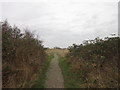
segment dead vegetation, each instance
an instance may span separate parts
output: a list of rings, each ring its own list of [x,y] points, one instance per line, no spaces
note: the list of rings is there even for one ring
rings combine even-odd
[[[83,83],[79,85],[84,88],[114,88],[118,87],[118,78],[120,78],[118,74],[118,63],[119,57],[118,59],[120,49],[119,46],[120,38],[118,37],[107,38],[103,39],[97,38],[94,40],[90,40],[83,43],[85,44],[77,45],[74,44],[67,49],[69,50],[63,49],[56,49],[58,48],[52,49],[47,49],[45,54],[44,49],[42,45],[42,41],[39,40],[35,38],[33,34],[27,31],[24,32],[26,33],[21,33],[19,28],[15,27],[16,26],[12,27],[5,21],[2,25],[2,73],[3,85],[2,83],[3,88],[18,88],[31,87],[36,78],[36,74],[39,70],[45,59],[46,53],[48,54],[53,53],[57,53],[62,57],[66,56],[67,63],[70,67],[70,71],[74,72],[74,73],[78,74],[80,80],[81,78],[83,82]]]
[[[21,33],[19,28],[15,27],[17,26],[12,27],[9,25],[7,21],[5,21],[2,25],[2,77],[3,75],[2,80],[3,82],[2,87],[5,88],[23,88],[27,86],[27,87],[31,87],[32,82],[34,81],[32,77],[36,78],[35,77],[36,73],[38,72],[41,66],[45,59],[45,54],[44,49],[42,45],[42,41],[39,40],[35,38],[33,34],[27,31],[24,32],[26,33]]]
[[[69,64],[71,71],[79,75],[79,79],[82,79],[84,83],[80,84],[81,87],[86,88],[117,88],[118,86],[118,78],[120,78],[118,74],[118,54],[119,56],[118,52],[120,48],[119,47],[118,42],[120,42],[120,38],[119,37],[115,37],[109,38],[108,37],[104,39],[97,38],[94,40],[86,41],[84,44],[78,45],[73,44],[73,46],[71,46],[67,49],[69,49],[69,52],[66,57],[67,57],[67,63]]]
[[[66,49],[48,49],[47,48],[46,53],[50,54],[48,53],[56,53],[63,57],[68,53],[68,50]]]

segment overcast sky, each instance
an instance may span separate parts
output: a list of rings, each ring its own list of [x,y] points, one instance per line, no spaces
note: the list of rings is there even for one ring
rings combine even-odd
[[[118,1],[116,0],[84,0],[86,1],[78,0],[39,0],[39,2],[30,2],[31,0],[28,2],[4,2],[0,3],[0,20],[4,21],[7,17],[8,22],[12,25],[16,24],[15,25],[22,29],[24,28],[28,28],[37,35],[38,35],[41,40],[42,40],[44,45],[50,47],[56,47],[54,46],[63,47],[67,47],[73,44],[74,43],[78,44],[82,43],[83,40],[93,39],[97,37],[97,36],[102,37],[111,36],[109,35],[113,33],[118,34]]]

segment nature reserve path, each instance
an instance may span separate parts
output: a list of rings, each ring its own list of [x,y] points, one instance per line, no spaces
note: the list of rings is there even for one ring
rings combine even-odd
[[[50,66],[47,73],[46,78],[45,84],[45,88],[64,88],[64,81],[61,69],[60,68],[58,62],[58,55],[56,54],[54,54],[54,58],[52,60],[50,64]]]

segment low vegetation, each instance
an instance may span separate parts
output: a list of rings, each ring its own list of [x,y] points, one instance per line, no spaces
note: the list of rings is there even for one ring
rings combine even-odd
[[[70,71],[70,67],[69,66],[66,62],[65,58],[64,57],[60,57],[59,55],[59,65],[62,71],[62,72],[64,79],[64,87],[67,88],[80,88],[80,84],[84,83],[81,81],[83,80],[78,79],[78,75]]]
[[[2,25],[2,77],[3,75],[2,80],[3,84],[2,85],[3,88],[22,88],[26,86],[26,83],[28,87],[32,87],[31,86],[35,80],[36,74],[38,72],[42,65],[45,60],[46,52],[45,54],[44,48],[41,41],[36,38],[35,38],[33,34],[27,31],[24,32],[26,33],[21,33],[19,28],[18,28],[15,26],[13,27],[9,25],[7,21],[4,21]]]
[[[68,66],[69,64],[70,70],[70,71],[78,75],[78,79],[83,81],[85,83],[81,84],[80,83],[80,87],[87,88],[114,88],[118,87],[118,76],[119,78],[118,71],[118,51],[120,51],[120,49],[118,43],[119,41],[120,43],[120,39],[119,37],[115,37],[109,38],[108,37],[104,39],[97,38],[94,40],[85,41],[84,43],[80,45],[76,45],[74,44],[68,48],[69,52],[66,57],[66,62]]]
[[[35,83],[32,87],[33,88],[44,88],[44,84],[46,79],[46,73],[48,70],[50,63],[50,62],[53,57],[53,53],[52,53],[48,55],[47,58],[44,63],[42,67],[38,73],[38,77],[37,75],[38,78]]]

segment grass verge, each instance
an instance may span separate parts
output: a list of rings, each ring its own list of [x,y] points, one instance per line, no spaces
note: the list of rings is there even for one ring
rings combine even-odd
[[[38,78],[34,85],[33,84],[32,88],[44,88],[44,85],[46,77],[46,73],[49,67],[51,59],[54,57],[53,54],[49,54],[51,55],[48,55],[47,60],[45,60],[45,61],[42,68],[39,72],[38,74]]]
[[[59,65],[62,71],[64,79],[64,87],[67,88],[80,88],[80,85],[83,81],[78,78],[78,77],[79,76],[74,73],[70,72],[70,68],[69,65],[68,65],[63,57],[59,57]]]

